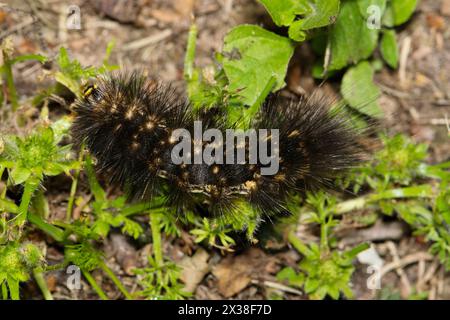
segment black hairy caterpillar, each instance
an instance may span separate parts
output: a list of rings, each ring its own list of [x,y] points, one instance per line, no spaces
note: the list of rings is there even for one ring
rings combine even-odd
[[[172,140],[172,133],[179,128],[185,128],[192,133],[194,120],[201,120],[204,127],[225,130],[224,111],[219,107],[194,113],[186,100],[176,98],[173,90],[150,81],[141,75],[134,73],[108,76],[99,79],[96,85],[88,88],[84,97],[77,101],[73,109],[76,115],[72,128],[73,140],[79,145],[83,144],[97,160],[97,170],[105,175],[111,184],[118,185],[127,190],[131,197],[149,199],[156,195],[165,195],[168,204],[180,211],[200,205],[209,213],[219,215],[237,211],[240,201],[246,201],[260,214],[270,215],[286,213],[288,200],[292,194],[308,190],[328,187],[334,178],[362,161],[363,149],[359,143],[360,133],[354,129],[339,107],[330,110],[325,99],[314,99],[287,100],[277,95],[269,97],[251,124],[253,129],[279,129],[279,171],[273,175],[261,175],[261,164],[174,164],[171,157],[171,151],[177,141]]]

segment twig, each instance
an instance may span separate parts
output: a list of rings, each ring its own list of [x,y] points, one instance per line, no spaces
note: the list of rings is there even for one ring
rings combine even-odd
[[[261,284],[268,287],[276,289],[281,291],[290,293],[298,295],[303,295],[303,293],[302,292],[298,290],[282,284],[276,282],[268,281],[259,281],[254,279],[250,281],[252,284],[261,285]]]
[[[402,268],[403,267],[397,267],[399,268],[395,268],[397,274],[400,278],[402,283],[405,290],[405,292],[403,292],[406,297],[410,295],[412,291],[410,282],[405,272]],[[400,260],[397,249],[395,245],[392,241],[387,242],[387,246],[393,258],[394,262],[396,262],[400,263]],[[418,259],[421,260],[423,259]]]
[[[406,99],[414,99],[414,97],[411,97],[411,95],[405,92],[388,87],[380,83],[377,83],[377,86],[379,86],[383,92],[387,93],[388,94],[397,98]]]
[[[440,263],[438,259],[435,259],[435,260],[428,269],[425,273],[424,277],[423,278],[423,283],[425,284],[430,281],[435,274],[440,265]]]
[[[399,79],[402,87],[405,85],[406,81],[406,68],[410,51],[411,51],[411,44],[412,40],[410,36],[407,36],[403,41],[402,47],[400,55]]]
[[[412,254],[405,257],[397,261],[392,262],[384,266],[381,271],[381,276],[382,276],[396,269],[405,267],[406,266],[417,262],[421,260],[433,260],[433,256],[426,252],[417,252],[419,253]]]
[[[126,44],[120,49],[123,51],[129,51],[139,49],[159,42],[167,38],[172,35],[172,31],[170,29],[166,29],[158,33],[145,38],[133,41]]]

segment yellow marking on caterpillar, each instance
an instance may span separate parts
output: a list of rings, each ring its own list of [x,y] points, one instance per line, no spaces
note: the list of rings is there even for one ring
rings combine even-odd
[[[93,91],[97,89],[99,87],[95,84],[90,84],[92,85],[87,85],[85,89],[83,91],[83,97],[86,98],[91,95]]]
[[[300,135],[300,132],[297,130],[293,130],[288,136],[288,138],[296,137]]]
[[[135,151],[140,148],[140,144],[138,142],[134,142],[131,144],[131,148],[134,152]]]
[[[254,181],[249,181],[251,180],[245,182],[245,188],[248,190],[255,190],[257,187],[257,183]]]

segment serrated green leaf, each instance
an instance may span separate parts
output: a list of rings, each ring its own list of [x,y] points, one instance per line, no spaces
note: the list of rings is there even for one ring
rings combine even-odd
[[[289,39],[277,35],[258,26],[252,25],[242,25],[232,29],[225,38],[223,51],[225,56],[223,62],[223,66],[226,75],[229,80],[229,90],[233,92],[237,92],[241,98],[243,104],[251,106],[256,102],[273,77],[276,79],[276,84],[273,90],[277,90],[283,87],[288,64],[294,52],[294,45]]]
[[[304,41],[306,37],[306,33],[305,31],[326,26],[334,23],[339,12],[340,0],[317,0],[315,1],[308,1],[308,10],[306,14],[300,19],[295,20],[290,26],[288,32],[290,38],[297,41]]]
[[[362,60],[366,59],[371,56],[378,43],[378,38],[379,30],[371,29],[367,27],[367,21],[361,14],[357,1],[344,1],[341,5],[341,9],[336,23],[331,28],[329,36],[329,46],[331,55],[329,65],[324,68],[328,70],[339,70],[351,64],[355,64]]]
[[[380,94],[380,90],[373,82],[374,71],[370,63],[366,61],[363,61],[356,66],[349,69],[343,77],[341,88],[341,93],[348,104],[362,113],[375,117],[382,117],[382,112],[377,101]]]
[[[381,53],[383,58],[389,66],[395,69],[398,67],[398,63],[399,57],[396,35],[394,30],[387,30],[383,32],[383,35],[380,46]]]
[[[262,3],[271,16],[274,22],[278,26],[289,26],[295,19],[299,15],[303,15],[307,13],[309,9],[305,1],[291,0],[257,0]]]

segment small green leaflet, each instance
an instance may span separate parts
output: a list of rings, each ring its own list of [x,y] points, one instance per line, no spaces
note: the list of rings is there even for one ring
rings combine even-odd
[[[383,32],[383,36],[381,42],[380,48],[381,52],[383,58],[389,66],[395,69],[398,67],[398,63],[399,57],[398,48],[396,39],[396,35],[394,30],[387,30]]]
[[[387,7],[386,12],[383,18],[383,24],[388,27],[398,26],[406,22],[410,19],[414,12],[417,6],[418,0],[390,0]]]
[[[223,52],[224,57],[223,62],[223,67],[226,75],[229,81],[229,91],[238,93],[242,100],[243,104],[251,106],[256,102],[273,77],[276,81],[272,91],[280,90],[285,84],[284,80],[287,70],[288,64],[294,52],[294,44],[287,38],[279,36],[260,27],[255,25],[241,25],[232,29],[225,38]]]
[[[329,65],[324,67],[327,70],[339,70],[350,64],[355,64],[362,60],[366,59],[371,56],[378,43],[378,37],[379,31],[375,29],[371,29],[367,27],[367,20],[361,15],[360,8],[357,1],[347,1],[341,2],[341,9],[336,23],[331,27],[328,46],[329,46],[331,55]]]
[[[374,70],[370,63],[366,61],[364,61],[349,69],[343,77],[341,88],[341,93],[348,104],[360,112],[373,117],[382,117],[383,115],[378,103],[377,100],[380,94],[380,89],[373,83]]]
[[[265,7],[274,21],[279,26],[289,26],[289,37],[296,41],[304,41],[306,37],[306,30],[323,27],[333,23],[335,21],[339,11],[339,0],[300,0],[259,0]]]

